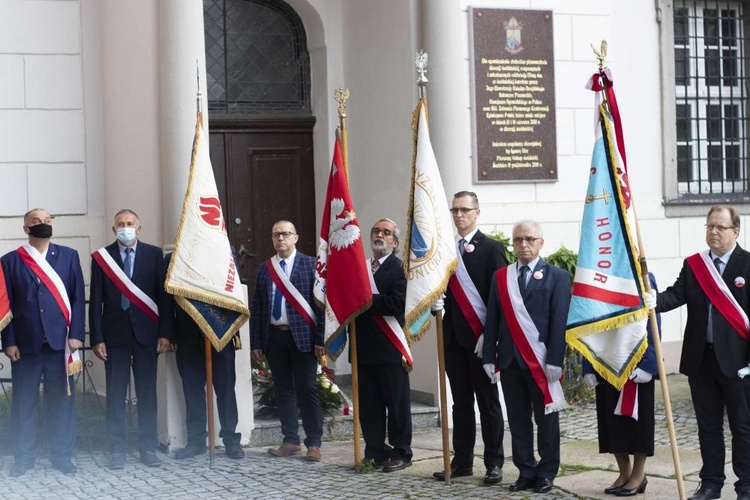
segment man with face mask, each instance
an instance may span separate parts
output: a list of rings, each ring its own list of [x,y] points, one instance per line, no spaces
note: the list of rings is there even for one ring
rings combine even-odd
[[[169,298],[164,289],[166,269],[161,248],[138,241],[137,237],[141,229],[138,217],[132,210],[124,209],[116,213],[113,229],[117,241],[92,253],[89,318],[90,335],[94,354],[105,363],[107,400],[106,407],[106,423],[110,439],[111,458],[108,465],[110,469],[122,469],[125,464],[125,407],[132,363],[138,407],[139,449],[141,462],[149,467],[158,467],[162,463],[155,453],[157,445],[156,371],[158,354],[167,351],[174,339],[170,322],[163,320],[169,316]]]
[[[76,433],[73,379],[65,376],[67,369],[65,350],[66,343],[72,353],[81,347],[85,336],[85,306],[84,283],[78,253],[73,249],[49,242],[52,235],[51,217],[45,209],[34,209],[25,214],[23,230],[28,236],[28,243],[5,255],[1,259],[11,311],[14,317],[2,332],[2,343],[5,355],[10,359],[13,390],[11,421],[15,463],[9,474],[12,478],[20,476],[35,465],[37,410],[40,380],[44,376],[44,398],[47,415],[50,460],[53,467],[68,475],[76,473],[77,467],[70,461]]]

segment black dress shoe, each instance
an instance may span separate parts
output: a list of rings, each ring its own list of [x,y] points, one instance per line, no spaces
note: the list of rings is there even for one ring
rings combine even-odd
[[[619,497],[631,496],[635,496],[637,494],[645,493],[646,488],[648,481],[645,476],[640,484],[634,488],[630,489],[622,488],[615,494]]]
[[[225,452],[226,456],[232,459],[242,459],[245,455],[244,451],[240,445],[236,443],[225,444]]]
[[[493,466],[488,468],[486,474],[484,478],[484,484],[493,484],[500,483],[503,477],[502,468],[499,466]]]
[[[552,490],[553,485],[553,481],[548,478],[539,478],[536,482],[534,489],[535,493],[547,493]]]
[[[473,476],[473,469],[469,467],[465,468],[461,468],[451,465],[451,478],[458,477],[464,477]],[[438,471],[433,473],[433,477],[440,481],[445,481],[445,471]]]
[[[525,477],[519,477],[514,483],[509,486],[509,491],[523,491],[534,488],[536,481],[533,479],[523,478]]]
[[[191,458],[195,456],[202,455],[206,453],[206,446],[204,445],[189,444],[183,448],[176,451],[174,455],[174,458],[179,460],[183,459],[187,459]]]
[[[604,489],[604,493],[610,495],[615,495],[621,490],[623,485],[618,485],[620,486],[611,486],[607,488]]]
[[[66,475],[73,475],[77,473],[77,467],[69,460],[65,460],[61,461],[52,463],[53,468],[54,468]]]
[[[371,466],[373,470],[381,470],[383,466],[387,460],[377,460],[372,458],[366,457],[363,460],[363,464],[369,464],[369,466]]]
[[[11,469],[9,473],[10,478],[11,477],[19,477],[24,475],[24,474],[31,468],[24,465],[16,464]]]
[[[721,496],[721,487],[711,484],[705,484],[701,483],[692,496],[687,499],[690,500],[706,500],[719,499]]]
[[[160,467],[162,464],[161,460],[156,456],[155,452],[151,451],[140,452],[140,458],[142,463],[148,467]]]
[[[120,470],[125,467],[126,459],[125,453],[113,453],[110,459],[108,464],[108,468],[114,470]]]
[[[411,458],[390,458],[384,463],[382,468],[382,472],[392,472],[402,470],[412,465]]]

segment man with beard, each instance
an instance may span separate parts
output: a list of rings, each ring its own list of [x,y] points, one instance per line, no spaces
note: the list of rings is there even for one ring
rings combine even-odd
[[[376,222],[371,231],[371,244],[373,255],[371,261],[373,296],[371,308],[356,319],[360,414],[360,418],[365,444],[365,459],[384,472],[398,471],[410,466],[412,457],[411,443],[412,437],[410,385],[407,369],[412,356],[404,357],[408,350],[403,332],[406,290],[406,280],[402,262],[394,253],[399,247],[399,229],[394,221],[384,218]],[[385,444],[387,426],[389,445]]]

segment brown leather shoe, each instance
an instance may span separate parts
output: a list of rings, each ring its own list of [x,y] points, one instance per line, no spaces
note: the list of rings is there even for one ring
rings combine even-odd
[[[305,460],[309,462],[321,462],[321,454],[320,447],[314,446],[309,446],[307,452]]]
[[[301,446],[289,443],[282,443],[282,445],[277,449],[268,448],[268,452],[269,454],[276,457],[288,457],[292,455],[301,451]]]

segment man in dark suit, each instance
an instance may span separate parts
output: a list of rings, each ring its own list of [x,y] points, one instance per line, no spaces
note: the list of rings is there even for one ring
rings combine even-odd
[[[488,237],[476,228],[480,211],[477,196],[474,192],[462,191],[454,194],[451,211],[458,234],[457,245],[464,269],[459,271],[468,275],[462,286],[457,276],[452,279],[445,297],[444,336],[446,372],[449,379],[453,401],[453,444],[455,455],[451,464],[451,475],[456,477],[473,475],[473,458],[476,435],[476,423],[474,406],[475,396],[479,410],[482,436],[484,444],[485,483],[491,484],[502,481],[504,421],[497,386],[488,381],[483,371],[481,357],[482,342],[481,329],[492,276],[497,269],[507,265],[504,246]],[[456,291],[468,297],[473,293],[476,298],[475,303],[457,300]],[[441,481],[446,476],[442,470],[432,475]],[[457,285],[463,290],[455,290]]]
[[[23,230],[28,236],[28,244],[3,256],[1,260],[13,319],[2,332],[2,343],[6,356],[10,359],[13,390],[11,416],[12,436],[15,462],[9,476],[17,477],[34,467],[36,456],[36,427],[40,380],[44,376],[44,397],[47,414],[50,459],[52,466],[65,474],[75,474],[78,468],[70,462],[76,435],[74,387],[72,377],[66,377],[67,367],[65,352],[66,343],[72,353],[81,347],[85,337],[85,306],[84,283],[78,253],[73,249],[51,243],[52,227],[50,214],[45,209],[34,209],[25,214]],[[70,396],[66,395],[69,386]]]
[[[709,249],[687,258],[675,283],[658,295],[656,311],[665,312],[686,304],[688,315],[683,342],[680,372],[688,376],[699,432],[699,439],[703,464],[700,472],[701,484],[691,499],[698,500],[720,498],[724,481],[725,449],[723,425],[725,407],[732,434],[732,465],[738,480],[734,485],[739,499],[750,499],[750,378],[743,378],[749,373],[750,353],[746,323],[731,320],[750,313],[750,254],[736,243],[740,230],[740,217],[732,206],[714,206],[709,210],[706,225],[706,239]],[[722,292],[734,298],[733,305]]]
[[[187,445],[175,452],[175,459],[185,459],[206,453],[207,424],[205,337],[200,328],[187,312],[174,301],[170,300],[176,340],[176,358],[178,370],[181,377],[186,409]],[[219,435],[223,440],[226,455],[234,460],[244,458],[244,452],[240,444],[241,434],[235,431],[239,420],[235,389],[236,379],[234,342],[230,342],[226,347],[218,352],[211,346],[212,360],[213,388],[216,395],[217,407],[221,429]],[[168,269],[172,253],[166,257],[166,265]]]
[[[518,263],[498,271],[494,276],[488,303],[483,360],[488,378],[496,378],[495,365],[499,368],[511,435],[513,461],[520,472],[519,478],[510,486],[510,491],[522,491],[532,488],[538,493],[548,493],[551,489],[560,465],[559,409],[566,407],[560,383],[565,353],[565,333],[571,293],[570,277],[568,272],[551,265],[538,256],[544,242],[541,228],[536,221],[525,220],[514,224],[512,240]],[[532,410],[537,426],[539,461],[535,459],[533,426],[531,418]]]
[[[250,334],[253,359],[260,361],[265,354],[272,373],[284,443],[277,449],[268,449],[270,455],[280,457],[287,457],[301,451],[298,429],[297,406],[298,401],[306,437],[305,442],[307,449],[306,461],[317,461],[321,459],[322,416],[316,381],[317,373],[317,359],[325,354],[323,332],[324,324],[323,311],[313,304],[313,286],[315,278],[315,258],[296,251],[297,236],[295,227],[290,221],[277,221],[272,230],[272,239],[276,255],[259,266],[257,275],[251,313]]]
[[[382,467],[383,472],[391,472],[403,469],[411,465],[412,451],[411,399],[409,377],[404,356],[397,346],[386,334],[382,328],[389,328],[394,335],[396,326],[403,326],[406,294],[406,279],[402,262],[394,253],[399,247],[399,229],[395,222],[385,218],[377,221],[371,231],[371,244],[373,256],[370,262],[377,293],[373,293],[372,307],[356,318],[358,368],[359,382],[360,419],[365,443],[365,461],[371,461],[375,467]],[[389,445],[386,445],[386,409]],[[386,322],[387,317],[394,319],[396,324]]]
[[[137,240],[141,228],[137,214],[127,208],[116,213],[113,229],[117,241],[92,254],[89,317],[90,336],[94,354],[105,363],[107,399],[106,404],[106,422],[110,440],[111,458],[108,465],[110,469],[122,469],[125,464],[125,405],[132,366],[136,390],[139,433],[138,446],[141,462],[150,467],[158,467],[162,463],[155,453],[157,446],[157,396],[156,391],[157,355],[167,351],[174,340],[169,321],[164,320],[170,314],[169,298],[164,289],[165,265],[161,249]]]

